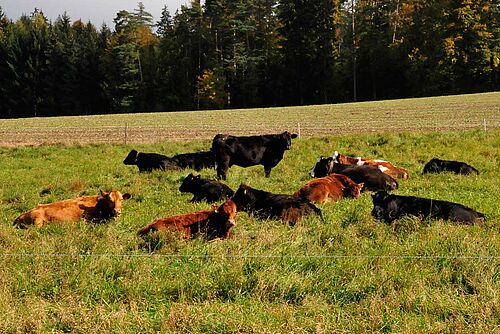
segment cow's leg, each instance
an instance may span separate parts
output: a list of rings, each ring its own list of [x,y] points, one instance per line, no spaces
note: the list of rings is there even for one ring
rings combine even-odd
[[[229,159],[224,159],[226,160],[219,161],[217,164],[217,175],[218,179],[226,180],[226,176],[229,166]]]
[[[270,172],[271,174],[272,167],[264,166],[265,177],[268,178],[270,177]]]

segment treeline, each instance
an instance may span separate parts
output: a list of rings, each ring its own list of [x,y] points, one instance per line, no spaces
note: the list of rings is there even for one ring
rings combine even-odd
[[[160,21],[155,23],[141,2],[133,11],[122,10],[116,14],[113,30],[104,25],[98,29],[91,23],[73,22],[65,13],[51,23],[39,9],[14,21],[8,19],[0,8],[0,114],[2,118],[225,108],[235,108],[315,104],[493,91],[499,89],[500,45],[499,15],[500,7],[496,0],[348,0],[206,0],[202,6],[199,0],[184,6],[173,15],[164,7]]]

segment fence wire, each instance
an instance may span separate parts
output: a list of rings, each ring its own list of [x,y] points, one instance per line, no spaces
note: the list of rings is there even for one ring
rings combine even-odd
[[[469,255],[270,255],[248,254],[176,254],[172,253],[164,254],[159,254],[115,253],[92,253],[88,254],[82,253],[0,253],[0,257],[43,257],[50,258],[76,257],[81,258],[104,257],[137,258],[191,258],[208,259],[212,258],[227,259],[309,259],[340,260],[359,259],[374,260],[381,259],[404,260],[465,260],[488,261],[500,260],[500,255],[487,256]]]

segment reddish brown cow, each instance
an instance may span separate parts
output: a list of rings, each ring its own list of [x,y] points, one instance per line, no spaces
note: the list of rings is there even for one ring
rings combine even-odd
[[[335,151],[333,157],[335,162],[343,164],[362,165],[368,165],[376,167],[381,171],[386,174],[396,179],[397,178],[408,179],[409,175],[408,170],[394,166],[392,163],[382,160],[376,160],[368,159],[360,157],[351,157],[341,154],[337,151]]]
[[[83,218],[89,221],[97,222],[107,220],[121,215],[122,207],[122,201],[130,198],[132,196],[128,193],[123,194],[115,189],[110,192],[105,192],[101,190],[100,195],[92,196],[87,196],[46,204],[40,204],[35,208],[22,214],[14,221],[14,225],[21,228],[25,228],[29,225],[34,225],[39,228],[49,223],[57,221],[64,222],[72,222],[77,221]]]
[[[309,201],[323,204],[329,202],[334,202],[345,197],[358,198],[364,185],[364,183],[357,184],[346,175],[333,173],[325,177],[314,179],[306,183],[301,189],[294,193],[294,196],[309,200]]]
[[[150,224],[140,230],[138,234],[142,236],[148,233],[152,230],[155,231],[167,229],[178,231],[182,233],[183,238],[188,239],[200,234],[204,235],[207,239],[226,238],[230,237],[230,230],[235,224],[236,211],[237,211],[235,203],[231,200],[228,200],[218,207],[214,205],[211,210],[204,210],[192,213],[157,219]]]

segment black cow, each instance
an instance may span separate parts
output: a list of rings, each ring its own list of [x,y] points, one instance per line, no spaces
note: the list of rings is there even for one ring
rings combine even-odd
[[[438,158],[433,158],[425,165],[423,170],[423,174],[430,173],[453,172],[457,174],[469,175],[470,174],[475,173],[479,176],[479,171],[473,167],[464,162],[436,159]]]
[[[403,196],[391,194],[382,191],[372,195],[373,205],[372,215],[377,219],[390,223],[399,218],[406,215],[411,215],[423,218],[443,219],[471,225],[478,221],[482,222],[486,220],[484,214],[475,211],[463,205],[447,201],[430,199],[410,196]]]
[[[238,211],[243,211],[262,219],[280,219],[293,225],[299,221],[304,215],[308,215],[312,213],[319,215],[323,220],[321,210],[307,200],[289,195],[280,194],[276,194],[252,188],[242,183],[232,198],[237,207]]]
[[[265,176],[269,177],[272,169],[282,160],[285,151],[291,149],[291,139],[295,138],[298,136],[287,131],[280,134],[253,136],[240,136],[240,137],[228,135],[218,134],[213,139],[211,149],[215,156],[217,169],[217,175],[219,179],[226,179],[227,170],[233,165],[244,167],[254,166],[259,164],[264,166]]]
[[[171,158],[173,164],[182,169],[190,168],[199,171],[205,168],[215,168],[215,157],[211,151],[201,151],[203,152],[188,153],[180,154],[176,155]]]
[[[150,172],[157,169],[164,170],[173,163],[169,157],[160,154],[154,153],[145,153],[139,152],[135,150],[131,150],[130,152],[123,162],[126,165],[137,165],[139,169],[139,172]]]
[[[179,192],[188,192],[194,195],[190,202],[198,202],[204,200],[210,203],[219,201],[225,199],[229,198],[233,196],[234,192],[231,188],[226,185],[215,180],[202,179],[200,175],[194,176],[191,172],[183,181],[183,182],[179,188]]]
[[[346,175],[356,183],[364,183],[364,189],[374,191],[384,190],[388,191],[393,190],[398,188],[398,183],[395,179],[381,171],[376,167],[368,165],[351,165],[335,163],[334,157],[325,158],[321,157],[313,168],[309,174],[313,177],[323,177],[332,173],[336,173]]]

